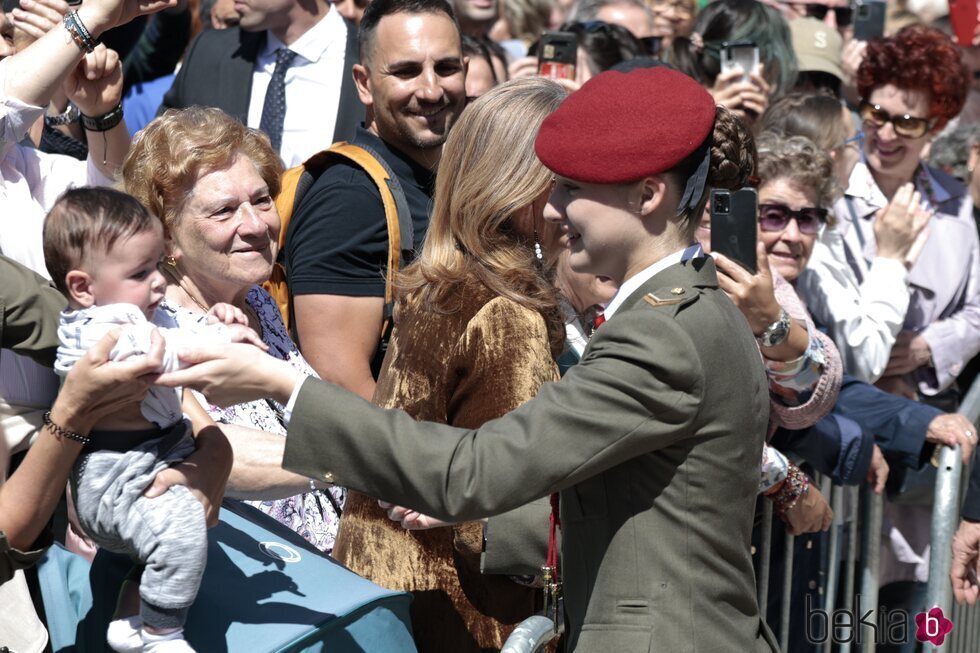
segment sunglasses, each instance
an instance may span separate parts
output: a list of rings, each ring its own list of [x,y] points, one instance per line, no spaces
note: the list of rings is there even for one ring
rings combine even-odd
[[[791,219],[795,219],[800,233],[808,235],[813,235],[817,234],[821,225],[826,222],[828,210],[824,208],[806,207],[794,211],[784,204],[759,204],[759,224],[762,230],[768,232],[781,232],[787,227]]]
[[[881,128],[887,123],[891,123],[897,135],[906,138],[915,139],[923,136],[933,127],[933,121],[925,118],[914,117],[908,114],[900,115],[893,115],[884,110],[880,106],[862,100],[859,111],[862,121],[877,128]]]
[[[821,4],[807,3],[805,6],[806,15],[823,21],[829,11],[833,11],[835,15],[835,20],[838,27],[847,27],[852,23],[853,11],[850,6],[830,7]]]

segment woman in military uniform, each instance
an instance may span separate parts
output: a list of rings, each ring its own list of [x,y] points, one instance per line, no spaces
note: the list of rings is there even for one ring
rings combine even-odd
[[[163,377],[161,383],[191,385],[221,404],[267,394],[286,404],[290,422],[283,466],[313,478],[338,483],[442,519],[462,521],[501,513],[554,492],[560,492],[564,594],[569,651],[776,651],[776,644],[758,612],[749,543],[760,456],[769,414],[769,388],[756,343],[743,316],[719,288],[714,265],[694,244],[693,234],[710,186],[739,187],[755,167],[751,136],[692,79],[664,67],[598,74],[543,121],[535,146],[539,159],[558,176],[552,202],[560,214],[574,269],[608,277],[620,287],[579,363],[558,383],[546,383],[534,400],[474,430],[416,421],[402,411],[380,409],[335,386],[299,374],[240,345],[183,353],[195,367]]]

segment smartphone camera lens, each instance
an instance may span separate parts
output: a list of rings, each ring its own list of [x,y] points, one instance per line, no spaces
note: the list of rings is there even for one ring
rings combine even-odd
[[[864,19],[869,18],[871,13],[871,7],[866,4],[859,4],[858,7],[858,17]]]
[[[718,194],[714,196],[714,208],[713,212],[717,214],[727,214],[730,210],[730,197],[726,194]]]

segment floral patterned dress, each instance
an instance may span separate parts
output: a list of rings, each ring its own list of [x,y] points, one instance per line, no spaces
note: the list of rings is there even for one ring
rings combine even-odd
[[[313,491],[282,499],[245,501],[296,532],[326,554],[331,553],[339,527],[340,517],[346,498],[346,489],[334,486],[327,491]],[[254,286],[246,296],[246,302],[259,319],[261,340],[269,347],[268,354],[288,362],[304,374],[316,376],[315,372],[304,359],[284,326],[279,308],[269,294],[259,286]],[[286,436],[286,428],[282,420],[283,406],[272,400],[258,400],[224,408],[208,404],[202,395],[195,393],[215,421],[219,423],[234,424]],[[169,303],[165,300],[159,308],[171,313],[178,323],[200,319],[200,315]]]

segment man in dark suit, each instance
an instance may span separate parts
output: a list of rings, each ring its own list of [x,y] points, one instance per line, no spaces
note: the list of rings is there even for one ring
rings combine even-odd
[[[327,0],[254,0],[237,6],[240,19],[239,27],[204,31],[191,45],[173,84],[165,96],[161,110],[198,105],[218,107],[252,127],[266,130],[287,166],[297,165],[313,154],[330,146],[333,142],[352,138],[357,127],[364,119],[365,111],[358,97],[351,70],[358,60],[357,27],[345,20]],[[274,108],[267,100],[267,91],[277,89],[277,70],[285,107]],[[280,61],[280,49],[292,52],[287,60]],[[277,110],[284,112],[277,120],[273,113]]]
[[[287,406],[284,467],[327,482],[335,482],[442,519],[465,520],[501,513],[553,492],[560,492],[563,574],[569,651],[709,651],[770,652],[778,648],[758,612],[749,541],[770,398],[758,347],[743,316],[718,286],[714,265],[693,243],[693,232],[707,199],[707,185],[742,185],[755,165],[751,137],[732,115],[717,109],[709,94],[690,78],[667,68],[601,73],[568,98],[542,125],[535,148],[541,161],[560,176],[552,201],[561,218],[573,269],[609,277],[619,287],[579,364],[518,409],[473,431],[417,421],[402,411],[381,409],[330,383],[304,378],[282,361],[239,344],[181,354],[185,361],[199,365],[159,378],[160,384],[192,386],[223,405],[268,394]]]

